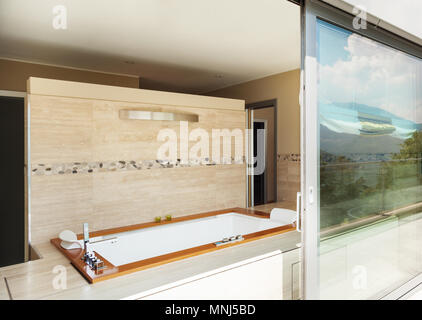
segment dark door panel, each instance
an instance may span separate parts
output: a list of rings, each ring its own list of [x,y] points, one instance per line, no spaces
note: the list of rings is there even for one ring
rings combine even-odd
[[[24,98],[0,97],[0,148],[1,152],[0,163],[0,267],[18,263],[24,262],[25,233],[24,204]]]
[[[254,206],[258,205],[265,204],[265,170],[264,172],[258,175],[258,174],[253,176],[254,182],[254,186],[253,190],[254,194]],[[264,124],[263,122],[254,122],[253,136],[254,142],[254,157],[257,157],[258,153],[258,141],[257,137],[258,133],[258,129],[265,129]]]

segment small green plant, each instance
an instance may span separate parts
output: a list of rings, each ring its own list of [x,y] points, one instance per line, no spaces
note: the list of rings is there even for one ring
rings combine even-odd
[[[172,215],[169,214],[165,216],[166,221],[171,221],[172,219]]]
[[[156,216],[154,219],[156,223],[160,223],[162,219],[161,216]]]

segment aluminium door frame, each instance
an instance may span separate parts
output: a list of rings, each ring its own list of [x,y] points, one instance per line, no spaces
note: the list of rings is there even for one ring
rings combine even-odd
[[[422,49],[419,45],[368,22],[366,29],[354,30],[353,25],[354,16],[319,0],[305,0],[301,10],[301,91],[300,95],[301,115],[301,189],[302,244],[302,290],[304,299],[319,299],[319,189],[319,127],[317,101],[317,83],[318,75],[316,31],[317,19],[323,20],[330,23],[408,54],[422,59]]]

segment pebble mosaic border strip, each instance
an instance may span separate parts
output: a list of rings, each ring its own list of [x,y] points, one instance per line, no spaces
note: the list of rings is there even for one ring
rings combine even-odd
[[[277,160],[280,161],[286,161],[299,162],[301,161],[301,157],[300,154],[278,154],[277,156]]]
[[[31,171],[32,175],[52,175],[75,174],[79,174],[99,172],[130,171],[133,170],[158,169],[185,167],[210,166],[218,165],[215,161],[212,161],[207,158],[203,159],[191,160],[187,162],[182,162],[179,158],[177,161],[159,160],[144,160],[138,161],[130,160],[108,161],[86,162],[59,163],[57,164],[35,164],[31,166]],[[219,165],[236,164],[244,164],[244,157],[240,159],[223,159]]]

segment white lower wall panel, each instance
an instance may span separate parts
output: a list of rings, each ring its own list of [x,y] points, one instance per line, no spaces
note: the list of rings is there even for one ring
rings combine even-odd
[[[283,256],[281,250],[262,255],[191,277],[128,297],[125,299],[132,299],[153,300],[157,299],[170,300],[208,299],[212,300],[245,299],[283,299]]]

